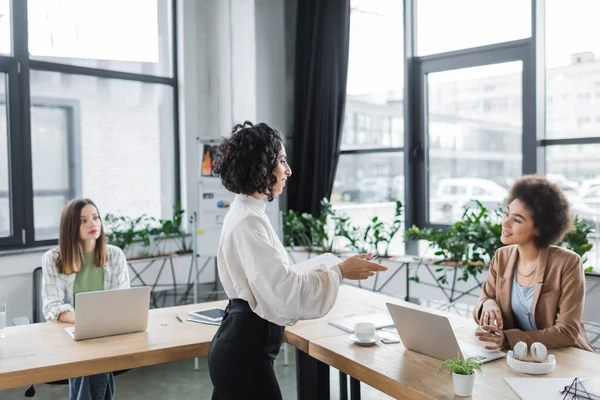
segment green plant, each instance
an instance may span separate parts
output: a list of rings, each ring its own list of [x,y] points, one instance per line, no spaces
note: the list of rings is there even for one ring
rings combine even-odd
[[[447,371],[451,373],[455,373],[461,375],[471,375],[475,372],[482,373],[482,365],[480,361],[475,357],[471,357],[464,359],[459,356],[455,358],[443,361],[438,370]]]
[[[463,275],[457,279],[466,281],[470,275],[476,276],[486,268],[497,249],[505,245],[500,241],[502,229],[501,221],[502,215],[502,209],[491,212],[476,200],[477,209],[465,209],[461,219],[445,230],[428,228],[423,229],[413,226],[405,232],[405,240],[427,240],[438,259],[432,264],[437,265],[444,264],[465,266]],[[574,229],[566,235],[560,245],[572,250],[581,256],[584,263],[588,262],[586,253],[593,247],[588,238],[592,230],[586,222],[576,217],[574,221]],[[414,274],[410,279],[419,283],[418,266]],[[440,283],[447,283],[446,274],[436,277]],[[439,267],[436,272],[445,272],[445,268]],[[585,271],[589,272],[593,271],[593,267],[587,267]]]
[[[433,262],[434,266],[444,264],[458,266],[464,266],[463,274],[457,279],[465,281],[471,276],[476,276],[482,272],[493,256],[497,248],[504,246],[500,241],[501,225],[497,221],[501,218],[499,209],[492,213],[478,201],[475,201],[476,209],[465,209],[461,219],[445,230],[440,229],[436,230],[429,228],[423,229],[413,226],[405,232],[405,240],[425,240],[430,242],[429,247],[433,249],[435,254],[439,259]],[[444,273],[436,278],[443,284],[448,283],[444,267],[438,267],[435,272]],[[418,267],[411,279],[418,282]]]
[[[589,242],[588,235],[594,231],[587,223],[576,216],[574,221],[573,228],[564,238],[561,244],[567,248],[573,251],[582,257],[583,264],[585,264],[588,260],[586,253],[590,251],[593,247],[593,244]],[[588,266],[585,270],[585,272],[593,272],[593,266]]]
[[[393,223],[388,224],[380,220],[378,216],[376,216],[372,219],[370,224],[366,227],[363,236],[363,252],[371,252],[382,257],[389,257],[389,250],[391,242],[401,227],[402,225],[403,204],[398,199],[395,203],[395,211]],[[381,247],[383,247],[383,253],[381,253]]]
[[[157,220],[160,226],[153,229],[150,233],[152,235],[156,238],[167,239],[175,239],[178,246],[176,253],[181,254],[192,253],[192,245],[193,235],[187,234],[183,226],[184,216],[185,212],[182,208],[180,203],[177,203],[173,208],[173,218],[166,220]],[[189,224],[192,225],[197,213],[193,213],[188,219]],[[166,245],[166,241],[162,242]]]
[[[105,215],[104,223],[105,233],[107,238],[107,242],[120,248],[125,251],[134,244],[141,244],[143,254],[152,253],[148,249],[151,247],[151,233],[157,224],[155,219],[144,214],[136,218],[132,218],[125,216],[118,216],[110,213]]]
[[[193,236],[186,233],[183,227],[183,216],[185,212],[178,202],[173,208],[173,217],[170,219],[157,219],[144,214],[135,218],[124,216],[119,216],[112,214],[107,214],[104,219],[105,234],[107,238],[107,242],[120,248],[124,251],[130,248],[135,244],[139,244],[141,248],[135,256],[142,257],[149,257],[165,253],[165,247],[169,239],[175,239],[178,247],[175,253],[182,254],[191,252]],[[190,218],[191,223],[195,217],[195,213]]]
[[[335,216],[330,203],[325,197],[320,201],[321,209],[318,216],[314,216],[308,213],[299,213],[293,210],[288,210],[284,215],[284,244],[289,247],[302,246],[309,252],[315,251],[332,252],[333,250],[335,236],[330,234],[330,230],[329,223],[331,218]]]
[[[366,227],[362,228],[352,225],[348,216],[339,216],[332,212],[335,223],[335,235],[344,238],[348,241],[346,247],[358,253],[364,253],[371,252],[380,257],[389,257],[390,243],[402,226],[402,221],[403,205],[401,201],[396,201],[394,219],[391,224],[387,224],[377,216],[373,217],[370,222]]]
[[[402,220],[403,204],[399,201],[395,201],[395,217],[390,225],[375,217],[371,220],[370,224],[363,228],[353,225],[349,217],[345,215],[339,215],[334,211],[330,202],[325,197],[321,202],[321,209],[319,215],[315,217],[307,213],[299,213],[294,210],[288,210],[284,215],[284,243],[285,247],[303,246],[310,252],[314,251],[333,252],[336,237],[346,239],[345,247],[352,251],[360,253],[372,252],[378,256],[389,257],[390,243],[402,226]]]
[[[346,248],[355,251],[359,253],[363,252],[361,241],[360,233],[360,229],[356,226],[352,225],[349,217],[345,216],[341,216],[335,215],[334,218],[334,235],[337,237],[343,238],[347,240]]]

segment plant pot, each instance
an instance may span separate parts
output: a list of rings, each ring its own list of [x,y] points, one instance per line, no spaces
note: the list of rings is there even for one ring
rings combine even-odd
[[[475,374],[473,373],[470,375],[465,375],[457,374],[453,372],[452,375],[454,386],[455,395],[463,397],[467,397],[472,395],[475,379]]]

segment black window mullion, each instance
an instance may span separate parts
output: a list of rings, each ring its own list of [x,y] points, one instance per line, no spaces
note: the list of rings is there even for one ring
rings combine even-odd
[[[18,101],[14,103],[19,112],[19,125],[20,151],[12,154],[18,156],[21,165],[18,170],[17,182],[19,182],[21,199],[19,203],[21,224],[24,231],[25,245],[29,246],[33,243],[34,237],[32,170],[31,134],[30,123],[30,105],[29,72],[28,29],[27,6],[29,1],[17,0],[12,0],[12,17],[13,53],[18,65]]]
[[[9,184],[8,197],[12,232],[9,236],[0,238],[0,245],[5,246],[24,245],[22,234],[23,228],[22,192],[18,183],[21,175],[22,165],[18,156],[21,150],[21,142],[18,135],[20,128],[19,109],[13,105],[18,104],[18,68],[15,62],[11,67],[6,69],[0,69],[0,73],[5,74],[6,78],[6,99],[2,99],[1,103],[6,102],[6,116],[0,116],[2,118],[7,117],[8,160],[7,164],[9,176],[8,177],[8,186]]]
[[[0,72],[7,75],[7,95],[0,102],[6,102],[8,145],[9,191],[2,193],[10,199],[12,236],[8,237],[0,237],[0,250],[12,248],[44,246],[56,244],[56,240],[36,240],[34,214],[34,196],[44,196],[47,191],[34,191],[33,180],[31,116],[33,102],[30,91],[30,73],[33,69],[61,73],[140,82],[171,87],[173,91],[174,157],[175,169],[174,201],[178,202],[181,198],[178,107],[177,42],[176,18],[177,14],[177,1],[160,0],[166,5],[170,4],[170,12],[168,24],[171,30],[171,38],[172,76],[157,76],[64,64],[57,62],[37,60],[30,60],[28,42],[28,0],[9,0],[11,4],[11,29],[12,55],[0,55]],[[67,108],[70,117],[68,126],[69,164],[77,168],[69,168],[69,189],[65,196],[72,197],[81,196],[81,190],[80,153],[78,149],[80,132],[78,108]]]

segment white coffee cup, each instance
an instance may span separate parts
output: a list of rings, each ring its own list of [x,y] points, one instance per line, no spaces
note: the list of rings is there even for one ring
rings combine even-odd
[[[372,340],[375,335],[375,325],[370,322],[357,322],[354,327],[354,333],[357,338],[361,341],[368,341]]]

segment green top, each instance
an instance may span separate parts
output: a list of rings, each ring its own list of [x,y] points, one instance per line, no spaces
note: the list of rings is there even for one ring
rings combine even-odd
[[[77,293],[96,291],[104,290],[104,268],[95,267],[94,256],[94,252],[91,252],[84,255],[84,261],[79,272],[76,275],[73,288],[73,307],[75,307],[75,301]]]

